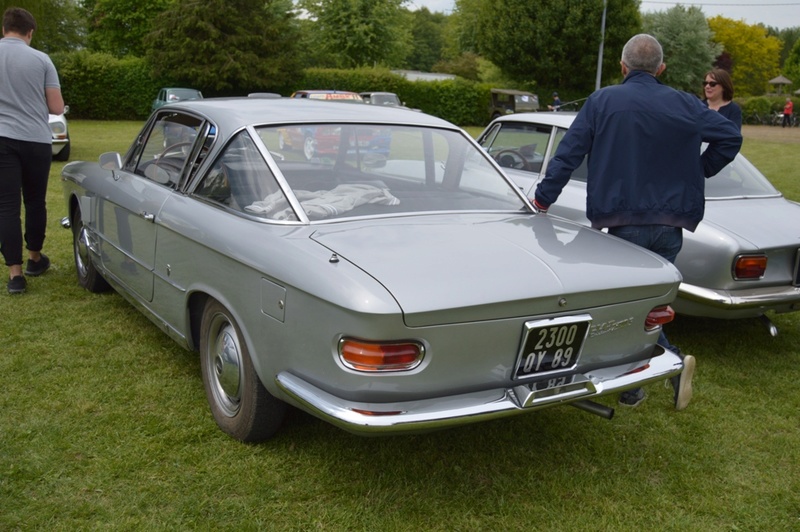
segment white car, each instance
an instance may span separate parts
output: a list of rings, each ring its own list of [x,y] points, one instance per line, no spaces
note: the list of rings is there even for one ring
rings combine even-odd
[[[64,113],[59,115],[49,114],[49,124],[52,135],[52,147],[53,159],[59,161],[68,161],[70,154],[70,140],[67,121],[65,115],[69,112],[69,107],[65,106]]]

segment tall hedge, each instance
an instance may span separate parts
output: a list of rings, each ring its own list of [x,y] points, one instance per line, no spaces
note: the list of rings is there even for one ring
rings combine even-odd
[[[151,102],[155,98],[162,83],[152,77],[150,68],[144,59],[133,57],[118,59],[108,54],[80,51],[63,54],[53,54],[52,59],[58,71],[65,103],[70,105],[70,118],[117,120],[141,120],[149,116]]]
[[[51,55],[58,70],[65,102],[70,105],[70,118],[109,120],[144,120],[149,116],[151,103],[162,86],[174,86],[174,81],[156,78],[145,59],[133,57],[118,59],[108,54],[80,51]],[[303,76],[290,87],[266,87],[261,90],[276,92],[289,96],[294,90],[309,89],[335,89],[359,92],[372,91],[395,92],[407,106],[444,119],[460,126],[485,125],[490,119],[490,86],[459,78],[439,81],[411,81],[386,69],[376,68],[364,68],[351,70],[311,68],[304,71]],[[209,97],[213,93],[202,87],[195,87]],[[242,88],[240,95],[246,95],[248,91]]]
[[[490,117],[490,86],[458,78],[451,80],[429,81],[409,81],[404,77],[385,69],[364,68],[352,70],[311,68],[306,70],[302,79],[292,90],[307,89],[326,89],[347,90],[356,92],[377,91],[395,92],[408,107],[414,108],[462,126],[486,124]]]

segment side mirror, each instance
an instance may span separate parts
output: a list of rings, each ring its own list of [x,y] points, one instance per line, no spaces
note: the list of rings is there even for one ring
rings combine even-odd
[[[64,110],[62,114],[66,115],[69,111],[69,105],[65,105],[64,108]]]
[[[99,159],[99,163],[102,168],[109,170],[119,170],[122,168],[122,164],[121,155],[117,152],[108,152],[102,154]]]

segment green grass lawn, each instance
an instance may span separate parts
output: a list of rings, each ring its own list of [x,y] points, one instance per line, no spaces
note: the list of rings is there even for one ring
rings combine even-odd
[[[95,295],[78,288],[72,261],[71,235],[57,223],[65,213],[59,176],[62,163],[54,163],[49,196],[49,227],[45,250],[54,262],[50,273],[30,280],[25,296],[0,296],[0,530],[442,530],[629,530],[776,531],[800,529],[800,396],[796,384],[800,362],[800,319],[796,313],[772,317],[781,334],[771,338],[758,320],[726,321],[680,318],[667,327],[672,341],[698,358],[694,400],[687,410],[677,413],[671,406],[672,391],[659,384],[648,386],[648,400],[637,409],[619,409],[611,422],[568,407],[430,434],[362,439],[295,411],[276,438],[260,445],[241,445],[218,430],[206,405],[197,355],[180,349],[116,293]],[[797,145],[763,138],[755,131],[746,133],[744,152],[789,198],[800,199]],[[72,121],[73,159],[95,159],[102,151],[125,151],[140,123]]]

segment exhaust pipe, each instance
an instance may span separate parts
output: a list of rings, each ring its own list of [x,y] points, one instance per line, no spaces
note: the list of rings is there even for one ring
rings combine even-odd
[[[599,416],[609,420],[613,419],[614,413],[614,409],[598,403],[588,400],[581,400],[569,403],[570,405],[585,411]]]

